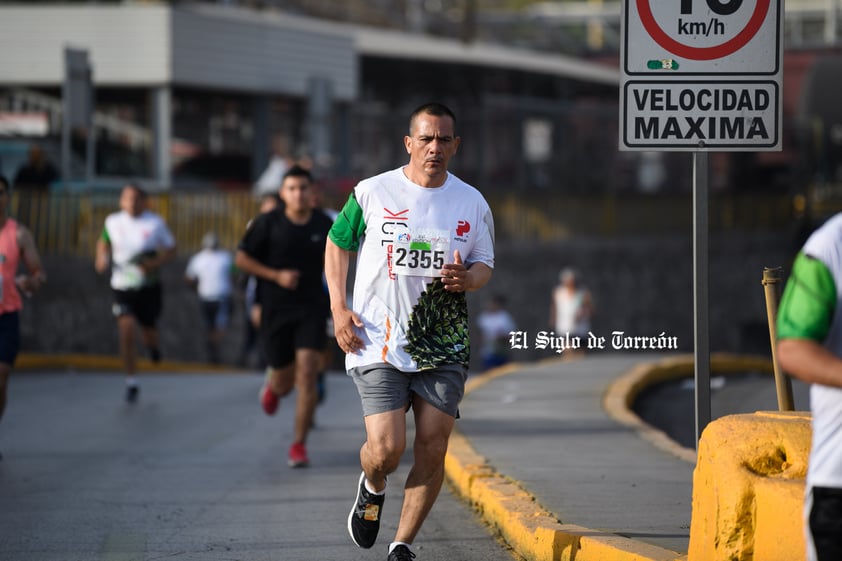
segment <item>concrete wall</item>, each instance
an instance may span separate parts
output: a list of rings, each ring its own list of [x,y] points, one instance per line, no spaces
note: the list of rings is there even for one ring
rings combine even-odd
[[[577,240],[554,244],[498,243],[496,272],[486,289],[469,295],[470,308],[475,316],[493,292],[504,293],[518,327],[533,336],[539,330],[549,330],[549,295],[562,266],[575,266],[593,293],[596,309],[592,331],[609,339],[615,329],[637,336],[656,336],[661,333],[678,338],[679,351],[688,352],[693,347],[692,246],[689,239],[638,239],[634,240]],[[117,353],[117,338],[110,312],[111,302],[107,279],[94,273],[91,259],[44,257],[50,282],[33,298],[27,301],[22,315],[23,351],[33,353]],[[795,250],[785,236],[748,238],[733,236],[711,239],[710,328],[711,350],[761,354],[769,352],[762,281],[763,266],[788,266]],[[164,269],[165,308],[160,324],[162,352],[167,359],[198,361],[204,358],[197,299],[181,280],[187,257],[182,257]],[[242,302],[238,300],[223,357],[227,363],[236,360],[242,342],[244,327]],[[531,348],[511,352],[516,361],[555,357],[554,351]],[[474,364],[479,364],[478,343],[474,341]]]
[[[116,355],[118,351],[116,324],[111,313],[112,300],[108,276],[97,274],[93,268],[93,259],[44,257],[49,282],[33,298],[26,300],[21,318],[22,336],[22,351],[29,353],[71,353]],[[197,296],[182,281],[187,258],[180,258],[163,268],[164,296],[164,310],[159,324],[162,353],[165,359],[192,361],[205,361],[202,324]],[[235,362],[244,330],[243,306],[241,297],[236,304],[231,329],[223,355],[224,362]]]
[[[556,282],[561,268],[571,265],[581,271],[583,281],[591,290],[596,308],[592,332],[609,340],[612,332],[618,330],[634,336],[656,336],[661,333],[678,338],[679,351],[688,352],[693,350],[693,276],[692,241],[688,238],[650,238],[614,240],[576,240],[554,244],[508,244],[504,241],[498,243],[496,272],[489,285],[481,292],[471,295],[472,311],[478,312],[491,292],[503,293],[519,328],[530,332],[531,338],[537,330],[549,330],[550,292]],[[787,235],[746,237],[734,234],[725,236],[712,236],[710,242],[710,341],[712,350],[753,354],[769,354],[769,339],[762,280],[763,267],[781,266],[788,268],[796,249]],[[531,349],[512,353],[518,361],[556,356],[551,350]]]

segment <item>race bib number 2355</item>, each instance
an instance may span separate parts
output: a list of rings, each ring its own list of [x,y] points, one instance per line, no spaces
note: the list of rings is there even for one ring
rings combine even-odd
[[[409,233],[404,231],[396,237],[394,244],[394,252],[392,256],[392,264],[393,270],[396,274],[412,276],[438,276],[447,259],[449,248],[449,231],[422,231]]]

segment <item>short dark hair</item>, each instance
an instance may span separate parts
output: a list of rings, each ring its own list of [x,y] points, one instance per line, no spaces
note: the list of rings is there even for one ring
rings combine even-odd
[[[277,192],[263,192],[258,198],[259,203],[262,203],[267,200],[271,200],[276,203],[280,203],[281,201],[280,197],[279,197]]]
[[[1,184],[6,187],[5,188],[7,193],[11,193],[11,185],[7,178],[4,175],[0,174],[0,184]]]
[[[411,135],[413,124],[417,116],[424,114],[428,114],[441,117],[446,116],[450,117],[453,122],[455,129],[456,119],[455,115],[451,109],[445,105],[439,102],[428,102],[416,108],[410,116],[409,125],[410,133]]]
[[[309,183],[313,183],[313,176],[309,170],[301,166],[296,164],[289,168],[283,175],[282,182],[288,177],[305,177]]]
[[[123,189],[129,188],[133,189],[144,199],[148,198],[148,193],[138,182],[133,180],[126,183],[123,187]]]

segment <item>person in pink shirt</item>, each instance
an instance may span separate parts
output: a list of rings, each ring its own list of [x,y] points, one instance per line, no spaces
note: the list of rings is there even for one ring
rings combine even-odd
[[[5,410],[9,377],[20,347],[19,313],[23,306],[22,293],[28,295],[38,289],[46,280],[39,255],[32,236],[27,228],[8,216],[11,197],[9,181],[0,175],[0,420]],[[20,262],[24,264],[29,274],[17,275]]]

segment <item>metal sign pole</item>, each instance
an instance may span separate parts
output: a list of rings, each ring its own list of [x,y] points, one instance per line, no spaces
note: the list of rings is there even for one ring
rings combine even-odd
[[[708,205],[709,175],[708,150],[735,151],[781,151],[781,146],[784,0],[707,0],[672,2],[657,0],[622,0],[621,63],[619,148],[628,151],[660,150],[693,152],[694,337],[697,444],[711,417],[710,390]],[[752,108],[748,109],[741,103],[722,103],[726,98],[745,99]]]
[[[694,266],[694,347],[695,383],[695,415],[697,448],[703,431],[711,419],[710,371],[709,324],[709,256],[708,239],[709,235],[708,214],[708,153],[696,150],[693,154],[693,244]]]

